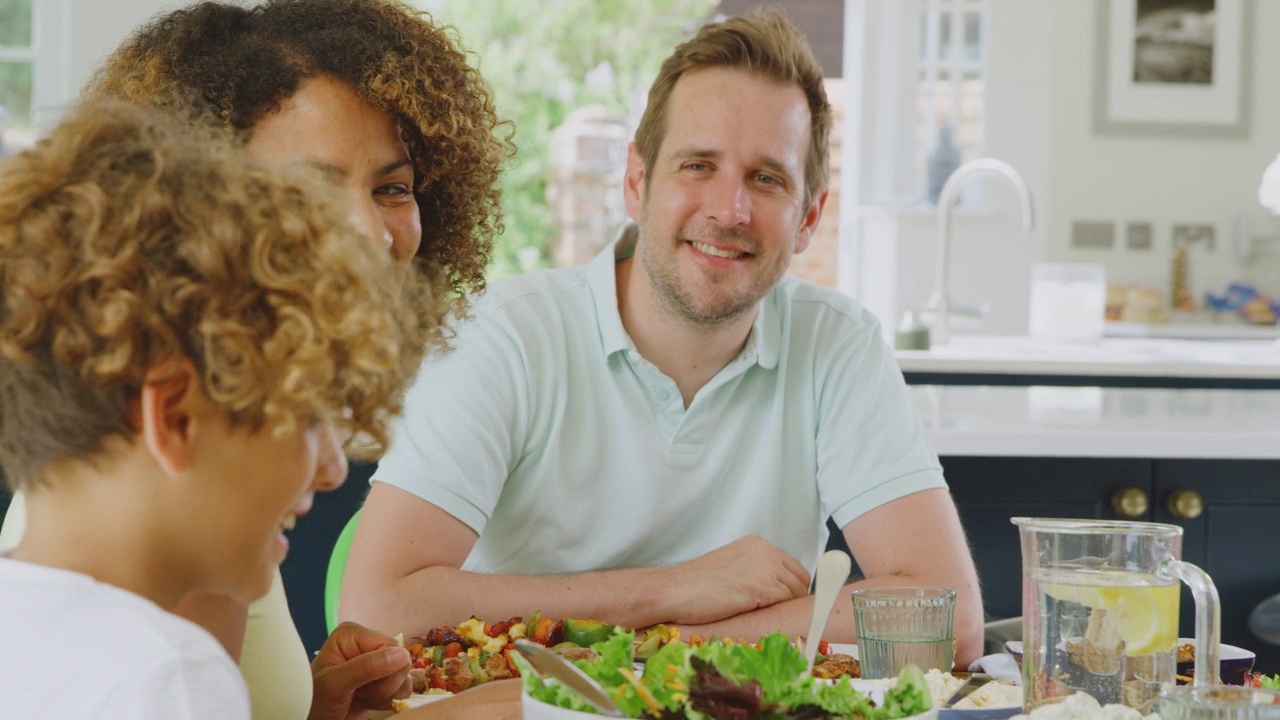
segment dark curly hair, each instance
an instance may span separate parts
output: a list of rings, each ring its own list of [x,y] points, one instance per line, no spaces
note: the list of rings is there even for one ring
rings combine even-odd
[[[509,123],[499,122],[489,89],[459,46],[453,32],[436,25],[422,13],[397,0],[267,0],[251,9],[218,2],[203,2],[159,16],[141,28],[106,60],[85,89],[86,96],[115,95],[133,102],[215,118],[247,137],[257,122],[280,107],[306,79],[325,74],[349,83],[366,101],[398,118],[415,168],[415,188],[424,236],[413,265],[438,291],[441,305],[427,323],[438,326],[451,309],[462,310],[465,294],[483,289],[494,238],[502,229],[499,180],[501,164],[514,153]]]
[[[39,145],[0,164],[0,377],[0,459],[14,488],[29,488],[41,481],[47,469],[65,460],[92,460],[109,437],[135,437],[128,403],[140,393],[148,372],[182,356],[199,371],[203,389],[235,425],[286,437],[317,423],[331,424],[349,437],[348,451],[373,454],[386,445],[388,426],[421,359],[427,341],[418,314],[431,301],[429,284],[413,276],[401,288],[384,281],[393,266],[389,255],[355,235],[326,183],[295,168],[266,169],[255,164],[225,130],[188,126],[168,114],[118,101],[76,108]]]

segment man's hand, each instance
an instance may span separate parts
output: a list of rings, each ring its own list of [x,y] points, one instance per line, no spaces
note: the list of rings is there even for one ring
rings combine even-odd
[[[758,536],[748,536],[734,541],[702,556],[663,571],[666,575],[664,582],[677,598],[672,604],[677,614],[669,620],[673,623],[692,625],[713,622],[807,595],[811,578],[801,563]]]
[[[409,653],[392,639],[355,623],[345,622],[338,626],[326,641],[311,664],[314,688],[309,720],[356,720],[364,718],[369,711],[390,709],[392,699],[403,699],[412,692],[408,674],[411,666]]]

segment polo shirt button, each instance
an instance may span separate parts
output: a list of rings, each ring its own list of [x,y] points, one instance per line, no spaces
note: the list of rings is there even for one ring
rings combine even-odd
[[[659,387],[655,389],[655,394],[658,399],[663,401],[667,400],[669,396],[669,392],[664,388]]]

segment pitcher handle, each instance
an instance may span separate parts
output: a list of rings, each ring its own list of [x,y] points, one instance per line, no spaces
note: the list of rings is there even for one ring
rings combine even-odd
[[[1221,608],[1216,587],[1208,574],[1194,564],[1177,560],[1168,560],[1161,568],[1162,573],[1182,581],[1191,589],[1195,605],[1195,634],[1196,648],[1193,685],[1198,686],[1211,686],[1220,684],[1219,663]]]

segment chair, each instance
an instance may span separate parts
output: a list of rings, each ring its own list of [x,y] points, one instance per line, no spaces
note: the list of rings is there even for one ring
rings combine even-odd
[[[345,571],[352,541],[357,527],[360,514],[358,509],[348,521],[337,538],[327,566],[324,593],[324,610],[327,633],[332,633],[337,624],[338,605]]]

